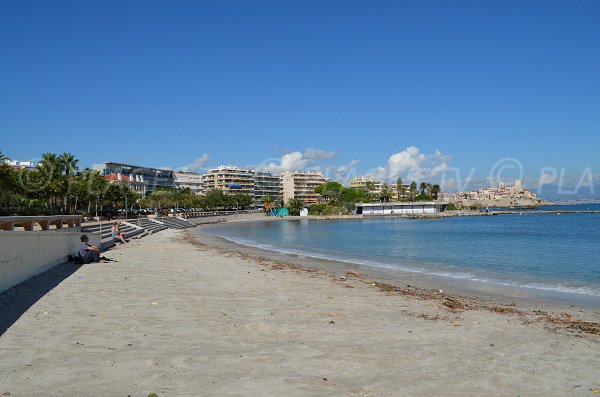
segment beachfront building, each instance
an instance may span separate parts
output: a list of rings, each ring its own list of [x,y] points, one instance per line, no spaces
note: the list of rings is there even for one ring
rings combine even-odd
[[[14,160],[6,159],[2,162],[7,165],[14,168],[19,169],[36,169],[36,163],[31,161],[26,161]]]
[[[351,188],[364,188],[368,190],[373,193],[381,193],[381,183],[373,180],[371,176],[360,176],[351,180],[349,186]]]
[[[119,174],[111,174],[103,176],[104,179],[110,183],[114,183],[119,182],[124,184],[134,191],[138,193],[143,196],[146,194],[146,185],[140,175],[134,175],[130,176]]]
[[[236,166],[221,166],[210,170],[206,173],[202,175],[202,190],[205,193],[213,189],[221,190],[228,194],[235,194],[239,193],[254,196],[254,176],[255,172],[252,170],[240,168]]]
[[[396,215],[405,214],[410,215],[415,214],[431,214],[443,212],[447,209],[447,203],[431,202],[400,202],[378,203],[360,203],[356,204],[356,214],[369,215]]]
[[[203,193],[202,175],[197,173],[189,172],[185,172],[175,172],[174,175],[175,176],[174,185],[177,188],[184,189],[189,188],[192,193],[199,195]]]
[[[308,206],[319,203],[322,197],[314,191],[315,188],[328,181],[328,178],[325,178],[320,171],[315,171],[295,172],[285,171],[281,173],[281,195],[285,204],[292,198],[296,198],[302,200]]]
[[[174,171],[168,170],[111,162],[104,162],[102,163],[93,165],[93,169],[100,172],[103,177],[115,175],[117,180],[123,180],[123,177],[127,177],[130,182],[140,182],[144,184],[144,194],[148,194],[159,188],[173,188],[174,184]]]
[[[272,197],[275,202],[281,199],[281,178],[277,175],[273,175],[269,172],[262,172],[256,171],[254,175],[254,198],[256,206],[263,206],[264,202],[264,198],[268,195]]]

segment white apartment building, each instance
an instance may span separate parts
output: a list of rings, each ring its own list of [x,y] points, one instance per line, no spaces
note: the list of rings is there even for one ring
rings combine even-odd
[[[174,187],[183,189],[188,188],[194,193],[199,195],[203,193],[202,184],[202,175],[197,173],[189,172],[175,172],[174,175],[175,178],[174,183]]]

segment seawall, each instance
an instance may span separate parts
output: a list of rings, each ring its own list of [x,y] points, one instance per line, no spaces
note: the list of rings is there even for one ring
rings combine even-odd
[[[66,262],[69,254],[75,254],[80,244],[81,233],[78,228],[70,228],[62,230],[34,231],[0,231],[0,292],[4,291],[59,264]],[[89,234],[90,244],[99,246],[100,240],[99,235]]]

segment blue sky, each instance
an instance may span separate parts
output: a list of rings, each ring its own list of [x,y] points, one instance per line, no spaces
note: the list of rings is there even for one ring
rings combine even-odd
[[[144,1],[35,1],[2,3],[0,14],[0,151],[15,159],[32,159],[46,152],[72,151],[84,165],[111,160],[151,166],[216,166],[220,164],[263,165],[279,170],[284,163],[344,172],[348,168],[360,173],[436,179],[444,167],[485,179],[499,160],[513,157],[523,169],[524,177],[534,181],[550,166],[576,179],[588,168],[595,178],[600,170],[600,1],[502,1],[306,1],[174,2]]]

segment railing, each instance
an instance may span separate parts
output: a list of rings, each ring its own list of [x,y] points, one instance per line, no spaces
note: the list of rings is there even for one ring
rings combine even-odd
[[[77,227],[81,227],[82,217],[81,215],[58,215],[56,216],[10,216],[0,217],[0,230],[10,231],[14,231],[16,226],[20,226],[26,231],[33,231],[36,224],[40,226],[41,230],[49,230],[51,226],[55,226],[56,229],[63,229],[65,224],[68,228]]]
[[[239,211],[234,210],[220,211],[214,210],[216,211],[209,211],[187,212],[172,214],[177,217],[186,218],[206,217],[213,216],[233,215],[238,214],[260,213],[265,211],[262,209],[256,209],[254,210],[237,210]]]

